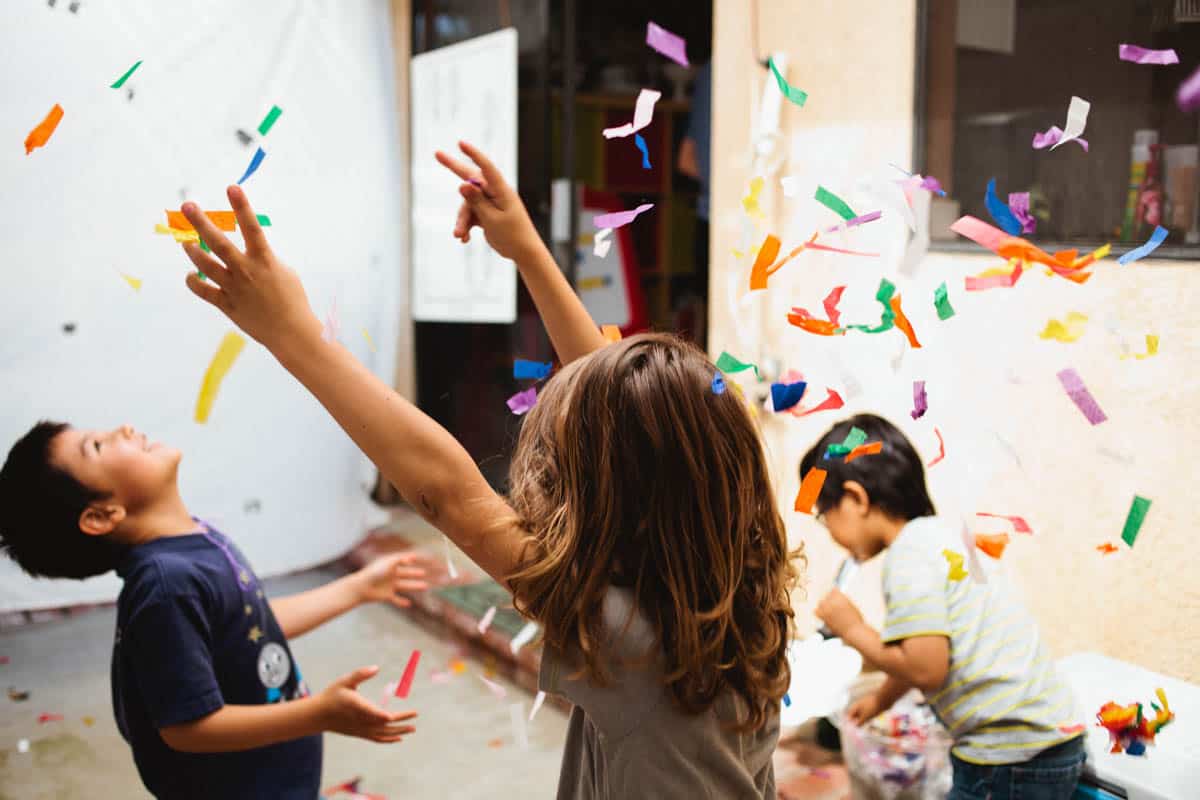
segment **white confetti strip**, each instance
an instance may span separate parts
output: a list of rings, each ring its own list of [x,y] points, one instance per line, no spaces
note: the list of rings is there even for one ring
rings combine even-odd
[[[533,622],[529,622],[520,630],[510,643],[510,650],[514,656],[537,635],[538,629],[537,623]]]
[[[444,536],[445,558],[448,572],[450,580],[456,580],[459,574],[457,568],[455,567],[451,558],[451,551],[449,539]]]
[[[528,718],[529,722],[532,722],[535,716],[542,706],[546,698],[546,693],[543,691],[538,691],[534,701]]]
[[[497,608],[493,605],[487,609],[483,617],[478,624],[477,629],[479,634],[484,635],[491,625],[497,612]]]

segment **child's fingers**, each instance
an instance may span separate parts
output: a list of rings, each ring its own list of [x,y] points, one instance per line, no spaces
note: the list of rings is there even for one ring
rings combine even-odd
[[[196,243],[184,243],[183,248],[185,253],[199,271],[212,278],[218,286],[225,286],[229,276],[228,270],[219,261],[203,251]]]
[[[493,221],[500,210],[494,198],[488,196],[478,187],[472,184],[463,184],[460,188],[460,192],[481,228]]]
[[[418,716],[416,711],[403,711],[393,712],[389,714],[389,722],[401,722],[416,718]]]
[[[453,172],[461,179],[468,182],[479,178],[479,170],[473,167],[467,165],[450,155],[439,150],[435,154],[436,160],[449,170]]]
[[[478,165],[485,181],[495,194],[507,187],[504,177],[487,156],[468,142],[460,141],[460,149]]]
[[[215,255],[221,259],[227,266],[234,267],[237,260],[241,253],[203,212],[195,202],[186,202],[181,207],[181,211],[193,226]]]
[[[460,207],[458,212],[454,229],[454,236],[466,243],[469,239],[474,216],[470,206],[465,201]]]
[[[238,224],[241,229],[248,253],[260,253],[268,250],[269,246],[266,238],[250,203],[241,187],[232,185],[227,188],[227,196],[235,213]]]
[[[218,287],[201,279],[197,273],[189,273],[186,277],[187,287],[197,296],[224,312],[226,311],[225,295]]]

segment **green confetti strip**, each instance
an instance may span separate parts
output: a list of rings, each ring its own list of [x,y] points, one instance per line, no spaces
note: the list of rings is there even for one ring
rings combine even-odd
[[[256,214],[256,218],[261,227],[268,227],[272,225],[271,219],[267,215],[263,214]]]
[[[283,111],[277,106],[273,105],[271,109],[258,127],[258,133],[265,136],[270,130]]]
[[[1151,504],[1151,500],[1135,495],[1132,504],[1125,521],[1121,538],[1132,548]]]
[[[842,445],[851,450],[864,444],[867,439],[867,435],[865,431],[856,427],[852,427]]]
[[[139,60],[129,68],[126,72],[113,83],[109,88],[116,89],[120,89],[143,62]]]
[[[768,61],[769,66],[775,77],[782,94],[793,103],[801,107],[805,105],[807,98],[807,93],[789,84],[779,71],[771,57]]]
[[[944,282],[935,290],[934,303],[940,320],[946,320],[954,316],[956,312],[949,301],[947,284]]]
[[[890,301],[895,291],[895,286],[885,278],[881,280],[875,299],[882,305],[881,321],[879,325],[874,327],[860,324],[844,326],[848,329],[854,329],[870,334],[877,334],[892,329],[894,325],[895,314],[890,306]]]
[[[199,239],[199,243],[202,251],[207,252],[211,252],[209,247],[203,239]]]
[[[851,220],[856,216],[855,212],[840,198],[822,186],[818,185],[814,196],[816,200],[839,215],[845,220]]]
[[[723,350],[716,363],[716,367],[723,372],[730,373],[735,373],[749,369],[753,369],[757,378],[759,375],[758,367],[751,363],[743,363]]]

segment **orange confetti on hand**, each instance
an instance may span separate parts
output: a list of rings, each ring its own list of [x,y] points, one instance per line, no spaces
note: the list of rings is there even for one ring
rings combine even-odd
[[[1001,557],[1010,539],[1008,533],[1002,533],[998,534],[975,534],[975,543],[978,548],[993,558],[998,559]]]
[[[802,482],[794,504],[794,511],[810,514],[812,509],[816,502],[827,476],[827,471],[813,466],[805,476]]]
[[[26,155],[31,154],[34,149],[44,146],[55,131],[64,114],[62,107],[56,103],[41,122],[28,134],[24,141]]]
[[[901,308],[901,296],[897,294],[890,299],[889,304],[895,316],[894,321],[895,325],[905,334],[910,344],[914,349],[923,347],[917,339],[911,324]]]
[[[880,453],[882,449],[882,441],[877,441],[864,444],[854,448],[845,456],[844,463],[848,463],[861,456],[876,454]]]
[[[236,218],[233,211],[205,211],[204,213],[217,228],[222,231],[231,232],[236,229]],[[168,227],[178,230],[194,231],[194,227],[187,219],[182,212],[167,210]]]

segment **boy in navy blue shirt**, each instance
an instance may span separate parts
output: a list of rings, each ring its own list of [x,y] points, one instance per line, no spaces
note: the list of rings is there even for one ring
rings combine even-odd
[[[149,790],[159,798],[316,798],[319,792],[324,730],[383,742],[396,742],[412,731],[413,712],[390,713],[373,705],[355,690],[379,669],[367,666],[348,674],[314,696],[309,694],[287,643],[293,638],[364,602],[387,600],[401,606],[409,603],[396,592],[424,590],[423,571],[408,554],[382,557],[358,572],[308,592],[268,601],[243,554],[223,535],[188,514],[175,480],[181,452],[148,440],[128,426],[107,432],[80,430],[58,423],[41,422],[14,445],[0,473],[0,547],[33,576],[82,578],[115,569],[125,583],[118,600],[112,671],[114,713],[119,729],[130,744],[140,776]]]

